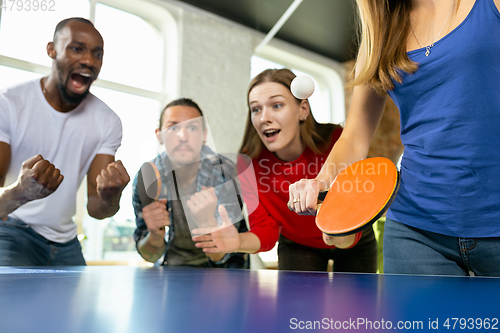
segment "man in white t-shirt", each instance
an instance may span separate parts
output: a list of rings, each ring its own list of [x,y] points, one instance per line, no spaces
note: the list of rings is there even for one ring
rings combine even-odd
[[[117,212],[122,191],[130,179],[121,162],[115,161],[114,156],[121,143],[122,129],[120,119],[109,107],[89,92],[89,88],[100,72],[103,54],[103,39],[90,21],[82,18],[70,18],[60,22],[55,29],[53,40],[47,44],[47,53],[52,60],[51,72],[49,76],[12,87],[0,92],[0,258],[0,266],[45,266],[84,265],[85,261],[77,237],[77,227],[73,220],[76,209],[76,192],[83,179],[87,174],[87,209],[91,217],[101,219],[112,216]]]

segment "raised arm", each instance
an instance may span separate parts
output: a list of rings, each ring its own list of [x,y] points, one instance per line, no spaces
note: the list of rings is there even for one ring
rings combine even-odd
[[[132,203],[136,220],[136,229],[134,233],[134,239],[136,242],[136,247],[139,253],[146,261],[154,263],[165,253],[166,247],[165,232],[165,227],[170,225],[170,216],[166,206],[167,204],[167,199],[161,199],[158,201],[152,201],[142,202],[145,198],[138,193],[140,192],[138,183],[141,176],[139,171],[134,178],[132,189]]]
[[[355,86],[353,94],[352,101],[345,127],[339,139],[335,144],[318,175],[312,180],[302,180],[291,185],[289,189],[289,201],[288,205],[294,209],[300,215],[316,215],[316,210],[317,198],[320,191],[326,190],[334,180],[337,174],[350,165],[362,159],[366,158],[369,147],[382,116],[387,96],[380,96],[371,88],[367,86]]]
[[[5,181],[7,173],[9,168],[11,157],[11,151],[10,147],[11,146],[6,143],[2,142],[0,142],[0,187],[4,187],[5,185]]]
[[[354,89],[351,105],[345,127],[339,139],[334,146],[316,179],[331,184],[337,174],[349,165],[362,159],[366,158],[370,145],[382,116],[387,97],[378,95],[374,90],[366,86],[362,87],[357,86]]]
[[[136,213],[137,225],[143,224],[142,229],[146,228],[147,232],[145,236],[137,242],[137,249],[141,256],[146,260],[153,263],[157,261],[165,252],[166,247],[165,236],[165,227],[170,226],[170,217],[166,207],[167,199],[161,199],[142,208],[141,214]]]
[[[55,166],[41,156],[37,155],[23,162],[17,181],[13,184],[7,187],[2,187],[5,185],[5,181],[11,158],[11,154],[10,145],[0,142],[0,217],[4,217],[11,213],[21,206],[28,202],[46,197],[54,192],[59,186],[63,180],[63,176]]]
[[[97,154],[91,164],[87,176],[87,187],[88,202],[87,207],[89,215],[97,219],[102,219],[113,216],[119,210],[119,203],[121,196],[123,190],[130,180],[129,176],[121,161],[115,161],[114,156],[101,154]]]

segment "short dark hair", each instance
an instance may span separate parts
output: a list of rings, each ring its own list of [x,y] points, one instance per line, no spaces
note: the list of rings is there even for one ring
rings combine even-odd
[[[81,22],[86,23],[90,25],[95,28],[93,23],[89,20],[81,17],[70,17],[72,18],[68,18],[61,21],[57,24],[54,32],[53,39],[54,43],[56,41],[58,32],[62,30],[66,25],[69,22],[75,20]]]
[[[172,101],[165,106],[162,111],[160,115],[159,123],[159,127],[157,127],[161,130],[163,118],[163,116],[166,110],[171,107],[176,106],[186,106],[191,107],[197,110],[203,118],[203,114],[203,113],[198,104],[193,101],[192,99],[186,98],[179,98],[177,99]],[[205,123],[204,119],[202,119],[203,130],[204,128],[205,130]]]

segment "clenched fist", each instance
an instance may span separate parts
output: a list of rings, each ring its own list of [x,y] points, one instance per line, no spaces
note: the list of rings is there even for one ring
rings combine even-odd
[[[167,199],[160,199],[159,201],[155,201],[142,209],[143,218],[146,224],[148,231],[156,236],[165,236],[165,227],[170,225],[170,221],[169,214],[166,207]]]
[[[131,179],[121,161],[115,161],[109,164],[108,164],[107,168],[103,169],[96,179],[97,187],[97,192],[99,196],[102,200],[106,202],[110,202],[119,197],[122,191]]]
[[[199,228],[206,227],[216,227],[215,213],[217,208],[217,197],[215,193],[215,189],[212,187],[208,188],[202,186],[202,191],[194,193],[191,197],[186,203],[191,213],[191,216],[195,225]]]
[[[60,174],[60,170],[40,155],[37,155],[23,162],[15,188],[15,195],[20,201],[28,202],[46,197],[54,192],[59,186],[63,180],[64,176]]]

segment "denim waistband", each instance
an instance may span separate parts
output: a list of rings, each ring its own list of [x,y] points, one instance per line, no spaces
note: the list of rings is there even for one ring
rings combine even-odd
[[[13,217],[8,216],[1,219],[0,220],[0,226],[12,226],[22,228],[30,228],[30,226],[22,221],[18,219],[13,218]]]

